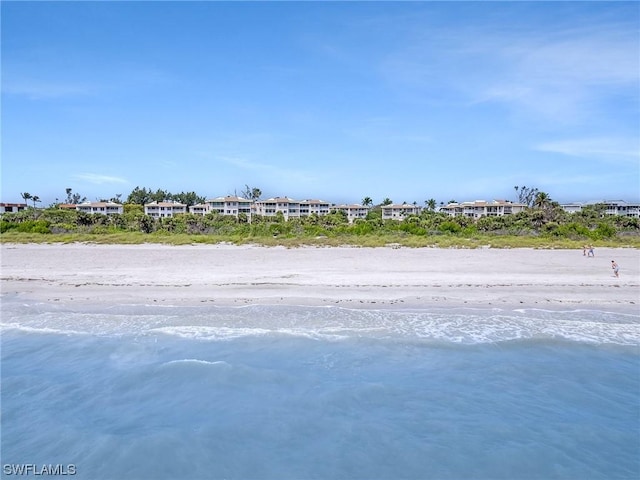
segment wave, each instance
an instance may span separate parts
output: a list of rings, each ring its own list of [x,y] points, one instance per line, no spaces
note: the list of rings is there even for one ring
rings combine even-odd
[[[640,345],[640,315],[596,310],[492,309],[459,308],[455,309],[360,310],[337,307],[250,306],[226,307],[155,309],[147,310],[138,306],[133,312],[120,308],[116,310],[96,312],[45,309],[43,305],[31,306],[22,305],[11,309],[3,309],[3,321],[0,325],[1,330],[35,334],[134,336],[169,336],[201,341],[227,341],[245,338],[275,338],[292,337],[326,341],[341,341],[355,338],[378,339],[391,339],[469,344],[493,343],[524,340],[557,340],[595,344]]]
[[[185,365],[199,365],[208,366],[223,367],[228,368],[232,366],[224,361],[212,361],[214,362],[203,360],[190,358],[188,359],[173,360],[164,363],[160,366]]]
[[[581,343],[631,345],[640,345],[640,326],[636,324],[616,324],[584,321],[580,322],[563,320],[543,321],[536,319],[520,319],[502,315],[491,319],[462,317],[450,318],[418,318],[390,321],[383,327],[374,328],[340,327],[305,329],[289,329],[285,328],[261,329],[196,326],[182,327],[165,327],[155,330],[160,333],[191,339],[206,341],[226,341],[246,337],[281,337],[285,336],[336,341],[356,338],[387,339],[409,339],[460,344],[473,344],[496,343],[523,340],[562,340]]]
[[[13,330],[25,333],[51,334],[58,335],[88,335],[91,333],[84,331],[55,328],[45,327],[37,327],[19,324],[20,323],[0,323],[0,332],[5,332]]]
[[[177,336],[182,338],[204,340],[232,340],[244,337],[261,337],[270,336],[274,337],[283,336],[299,337],[315,339],[334,340],[340,340],[349,338],[349,335],[342,335],[338,333],[331,333],[320,330],[306,329],[298,329],[276,328],[272,329],[256,328],[209,327],[209,326],[172,326],[153,329],[152,332]]]

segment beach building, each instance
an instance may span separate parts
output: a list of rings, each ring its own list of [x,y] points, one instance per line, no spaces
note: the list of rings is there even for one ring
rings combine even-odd
[[[275,216],[281,211],[286,221],[290,218],[300,218],[300,202],[299,202],[288,197],[275,197],[265,200],[260,200],[255,202],[255,213],[262,216],[271,217]]]
[[[483,200],[478,200],[470,202],[450,203],[438,210],[450,216],[465,216],[476,219],[485,216],[498,216],[515,214],[525,210],[528,205],[502,200],[495,200],[490,202]]]
[[[573,213],[580,212],[582,208],[583,204],[578,202],[576,202],[572,203],[564,204],[560,205],[563,210],[569,213]]]
[[[343,204],[341,205],[335,205],[332,209],[345,212],[349,221],[349,223],[353,223],[353,221],[360,218],[362,219],[366,218],[369,212],[369,207],[363,205],[357,204]]]
[[[299,201],[286,197],[277,197],[264,200],[259,200],[254,203],[254,213],[260,215],[268,217],[272,217],[281,212],[286,220],[294,218],[308,217],[312,215],[324,216],[335,210],[348,210],[347,215],[356,218],[367,216],[360,209],[367,208],[360,205],[341,205],[337,206],[326,201],[317,199],[308,199]]]
[[[407,216],[412,215],[419,215],[422,210],[420,206],[411,204],[404,203],[402,204],[393,204],[385,205],[381,206],[383,220],[391,219],[396,220],[404,220]]]
[[[203,216],[210,212],[210,205],[205,203],[201,203],[203,204],[196,204],[188,207],[189,213]]]
[[[603,200],[599,201],[593,201],[582,203],[576,202],[560,205],[562,209],[570,213],[580,212],[584,207],[593,206],[602,206],[602,213],[606,215],[616,215],[629,217],[640,218],[640,203],[632,203],[620,200]]]
[[[0,214],[3,213],[13,213],[21,211],[26,209],[28,204],[24,203],[0,203]]]
[[[159,218],[172,217],[178,214],[183,214],[187,212],[187,206],[181,203],[172,201],[158,202],[155,201],[144,205],[144,213],[155,218]]]
[[[300,217],[309,216],[315,214],[319,216],[326,215],[330,213],[331,209],[331,205],[328,201],[308,199],[299,202],[300,210]]]
[[[122,214],[123,212],[123,205],[118,203],[110,202],[85,202],[80,204],[76,204],[75,208],[77,211],[89,214],[105,214],[103,215]]]
[[[604,204],[606,208],[604,212],[607,215],[618,215],[622,216],[640,218],[640,203],[631,203],[620,200],[606,200],[600,203]]]
[[[194,205],[189,207],[189,212],[198,215],[204,215],[211,212],[215,212],[221,215],[226,215],[233,216],[237,218],[239,214],[243,213],[250,217],[252,213],[253,205],[253,201],[245,198],[234,196],[225,196],[223,197],[218,197],[208,200],[204,203]]]
[[[70,203],[59,203],[61,204],[57,204],[57,208],[63,210],[77,210],[77,208],[76,208],[78,204]]]
[[[237,217],[241,212],[249,216],[251,215],[253,202],[251,200],[235,196],[226,196],[224,197],[218,197],[206,202],[210,207],[210,211],[216,212],[222,215],[229,215]]]

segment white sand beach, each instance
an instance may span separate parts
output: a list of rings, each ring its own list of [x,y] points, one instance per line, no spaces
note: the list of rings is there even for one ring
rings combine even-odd
[[[1,244],[1,291],[3,295],[24,300],[65,304],[244,305],[249,304],[334,305],[356,308],[419,308],[433,306],[476,306],[558,308],[618,308],[638,312],[640,303],[640,251],[635,249],[596,249],[594,258],[584,257],[582,250],[393,248],[311,247],[296,248],[220,245],[167,246],[154,244],[132,245],[60,244]],[[613,277],[611,259],[620,264],[620,278]]]

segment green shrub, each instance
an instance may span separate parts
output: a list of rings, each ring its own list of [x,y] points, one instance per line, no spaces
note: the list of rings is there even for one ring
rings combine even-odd
[[[412,222],[408,223],[402,223],[399,228],[400,230],[413,235],[418,235],[422,236],[426,235],[427,232],[425,228],[421,227],[417,224]]]
[[[595,240],[606,239],[612,238],[616,236],[616,229],[614,226],[604,223],[600,223],[596,229],[591,233],[591,238]]]
[[[17,232],[26,233],[32,233],[47,234],[51,233],[50,224],[48,221],[38,220],[31,220],[18,223],[1,221],[0,224],[0,232],[4,233],[12,230]]]
[[[369,222],[365,221],[361,221],[354,224],[350,229],[351,233],[358,235],[368,235],[374,231],[374,226]]]
[[[566,224],[559,224],[555,222],[549,222],[543,226],[543,232],[547,235],[559,238],[582,239],[590,238],[592,233],[586,226],[573,222]]]
[[[17,227],[21,224],[14,222],[8,222],[4,220],[0,221],[0,233],[4,233],[13,230],[17,229]]]
[[[450,221],[446,221],[441,223],[438,227],[438,231],[445,233],[450,233],[455,234],[459,233],[462,229],[461,225],[455,222]]]

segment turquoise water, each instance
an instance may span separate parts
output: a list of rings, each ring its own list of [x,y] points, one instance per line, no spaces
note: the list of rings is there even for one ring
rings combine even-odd
[[[198,308],[116,307],[106,310],[67,310],[46,305],[23,305],[6,298],[2,308],[2,476],[13,465],[73,465],[78,479],[224,478],[229,479],[585,479],[639,478],[640,471],[640,315],[589,311],[497,310],[392,310],[382,311],[295,307]]]

